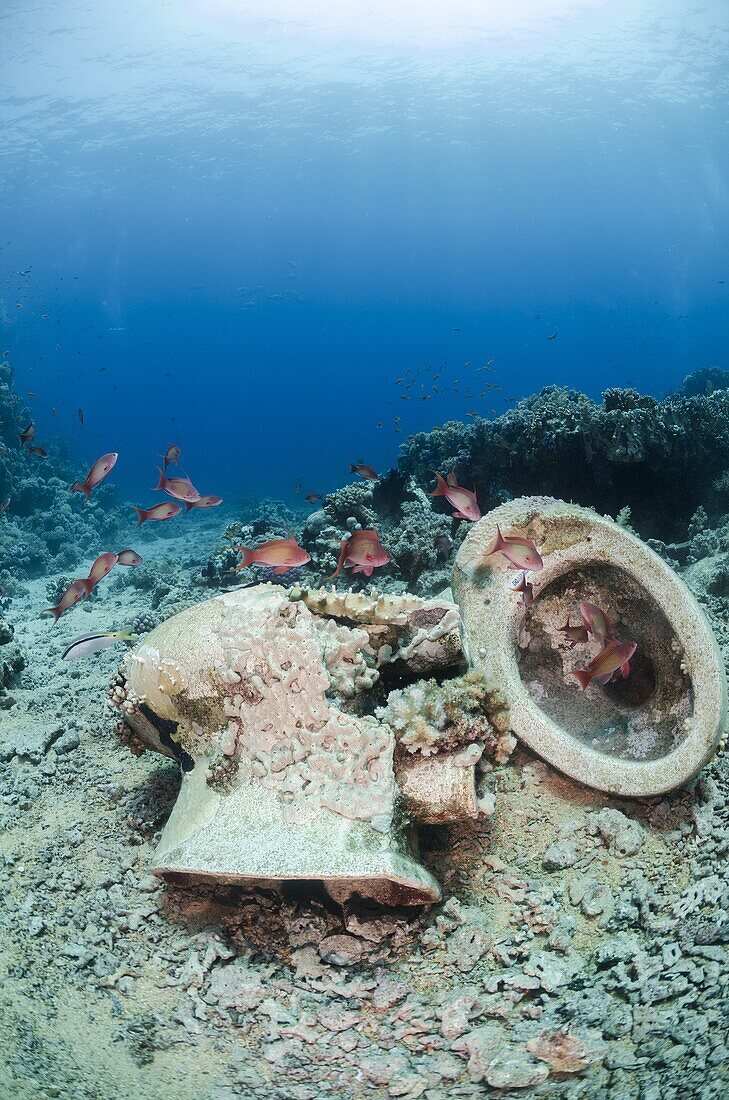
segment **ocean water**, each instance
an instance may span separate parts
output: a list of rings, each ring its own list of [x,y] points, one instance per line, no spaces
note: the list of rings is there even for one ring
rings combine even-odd
[[[0,333],[43,441],[61,440],[85,462],[110,449],[121,454],[114,479],[125,496],[140,497],[153,483],[155,459],[172,440],[184,446],[185,467],[203,492],[296,500],[295,487],[322,492],[343,483],[354,460],[389,468],[405,435],[474,412],[489,417],[549,383],[572,385],[596,397],[608,385],[632,385],[656,395],[672,391],[690,370],[726,363],[729,217],[728,65],[729,23],[724,0],[688,5],[670,0],[529,0],[324,3],[148,0],[5,0],[0,9]]]

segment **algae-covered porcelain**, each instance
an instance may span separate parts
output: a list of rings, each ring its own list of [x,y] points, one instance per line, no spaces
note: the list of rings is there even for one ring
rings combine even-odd
[[[625,796],[647,796],[663,793],[684,784],[710,759],[723,735],[727,717],[727,691],[724,667],[714,636],[698,604],[677,575],[633,533],[594,512],[550,498],[521,498],[498,507],[473,526],[459,550],[454,568],[453,591],[461,613],[466,654],[472,666],[484,672],[509,710],[509,727],[518,738],[562,772],[597,789]],[[602,686],[592,682],[584,693],[572,672],[586,667],[601,647],[594,640],[572,646],[559,627],[580,622],[580,602],[594,603],[607,612],[618,640],[638,643],[628,676]],[[534,592],[530,607],[509,584],[515,576],[502,554],[486,556],[498,525],[504,534],[517,532],[533,539],[544,560],[543,570],[527,575]]]
[[[399,794],[394,771],[394,736],[389,726],[357,708],[357,695],[373,688],[383,662],[424,664],[447,653],[461,661],[457,609],[448,601],[287,591],[269,584],[229,592],[191,607],[155,628],[127,657],[123,674],[112,687],[112,702],[123,710],[125,722],[146,746],[178,759],[183,771],[181,791],[155,853],[154,873],[177,882],[208,880],[235,883],[319,880],[337,900],[356,893],[388,903],[410,905],[439,899],[438,882],[417,862],[409,802]],[[449,788],[451,818],[470,814],[475,803],[474,768],[458,771],[459,786]],[[430,790],[433,803],[442,808],[445,782],[433,774],[418,785],[418,798]]]

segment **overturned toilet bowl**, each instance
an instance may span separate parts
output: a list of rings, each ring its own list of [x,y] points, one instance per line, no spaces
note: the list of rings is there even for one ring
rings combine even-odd
[[[684,784],[711,758],[723,736],[727,717],[727,689],[723,661],[707,620],[683,582],[652,550],[626,529],[592,511],[549,498],[517,498],[495,509],[473,526],[459,550],[454,567],[453,591],[461,612],[464,646],[470,665],[484,673],[508,710],[508,726],[517,738],[565,774],[596,789],[620,795],[640,797],[660,794]],[[560,629],[565,623],[580,624],[580,602],[597,604],[609,614],[617,640],[637,642],[628,677],[601,685],[592,682],[583,693],[574,672],[587,667],[601,647],[592,638],[573,646]],[[528,607],[511,583],[515,574],[502,554],[487,555],[498,525],[503,533],[519,533],[532,539],[542,555],[543,569],[527,574],[534,598]]]

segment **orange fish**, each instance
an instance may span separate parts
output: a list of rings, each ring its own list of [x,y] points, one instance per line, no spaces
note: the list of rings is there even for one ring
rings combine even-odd
[[[49,458],[49,454],[43,447],[37,446],[30,446],[26,448],[28,454],[32,454],[40,458],[45,459]]]
[[[543,568],[543,561],[533,541],[529,538],[517,535],[511,535],[503,536],[497,524],[496,534],[485,554],[486,558],[500,551],[509,563],[510,568],[537,572]]]
[[[371,577],[373,570],[388,563],[391,559],[381,542],[377,530],[357,530],[347,539],[342,540],[336,570],[327,579],[331,579],[339,575],[343,568],[351,568],[353,574],[362,573],[367,577]]]
[[[116,463],[118,457],[117,453],[112,452],[103,455],[95,462],[89,471],[84,482],[74,482],[70,487],[71,492],[78,491],[83,492],[86,500],[89,499],[92,489],[96,487],[109,473]]]
[[[181,456],[181,449],[178,445],[171,444],[168,447],[162,459],[163,463],[163,470],[165,471],[170,464],[178,464]]]
[[[66,611],[77,603],[85,596],[86,592],[85,583],[81,580],[74,580],[64,591],[56,607],[44,609],[43,614],[48,613],[52,614],[54,619],[54,625],[58,620]]]
[[[106,577],[117,563],[118,559],[118,554],[111,552],[107,552],[99,555],[93,564],[88,577],[79,582],[84,585],[86,598],[88,597],[101,580]]]
[[[163,470],[158,469],[159,475],[158,484],[154,487],[154,491],[163,490],[176,499],[188,503],[195,503],[201,499],[201,495],[188,478],[180,477],[174,477],[168,478]]]
[[[456,510],[453,514],[453,518],[464,519],[472,522],[481,519],[481,514],[474,490],[470,491],[458,485],[455,472],[451,472],[446,480],[438,473],[434,471],[428,471],[436,476],[437,482],[435,490],[427,495],[433,497],[444,496]]]
[[[34,438],[36,431],[34,424],[30,423],[19,435],[21,446],[24,445]]]
[[[630,661],[636,650],[637,644],[633,642],[620,643],[616,641],[610,641],[596,656],[586,669],[576,670],[572,673],[578,680],[584,692],[592,681],[604,686],[619,669],[623,678],[627,678],[630,672]]]
[[[185,511],[186,513],[193,509],[202,508],[214,507],[223,503],[223,498],[211,494],[199,497],[196,501],[189,501],[185,503]]]
[[[580,610],[586,631],[601,645],[613,640],[612,625],[610,620],[605,612],[595,604],[585,602],[580,604]]]
[[[587,629],[583,626],[579,625],[571,626],[569,616],[563,626],[557,628],[565,637],[571,650],[578,644],[587,642],[588,638],[588,634]]]
[[[372,480],[378,480],[378,475],[372,466],[361,463],[357,464],[350,464],[350,473],[356,473],[365,479]]]
[[[307,551],[300,547],[293,537],[270,540],[255,548],[239,546],[233,548],[242,554],[242,558],[236,569],[240,570],[252,564],[257,564],[274,568],[275,574],[282,574],[294,567],[303,565],[309,562],[311,558]]]
[[[127,548],[118,553],[117,558],[117,564],[125,566],[136,566],[142,564],[143,558],[133,549]]]
[[[138,506],[134,506],[138,517],[138,527],[147,521],[164,521],[179,515],[182,509],[180,504],[169,502],[163,502],[148,509],[144,509]]]

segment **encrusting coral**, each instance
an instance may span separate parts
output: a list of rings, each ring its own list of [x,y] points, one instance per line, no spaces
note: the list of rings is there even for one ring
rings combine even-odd
[[[385,706],[376,710],[377,717],[389,724],[394,732],[398,745],[411,754],[419,753],[426,756],[444,752],[454,752],[476,742],[496,764],[504,764],[516,746],[516,741],[505,726],[503,708],[497,695],[487,685],[485,677],[477,670],[470,670],[463,675],[439,683],[434,679],[419,682],[391,692]]]

